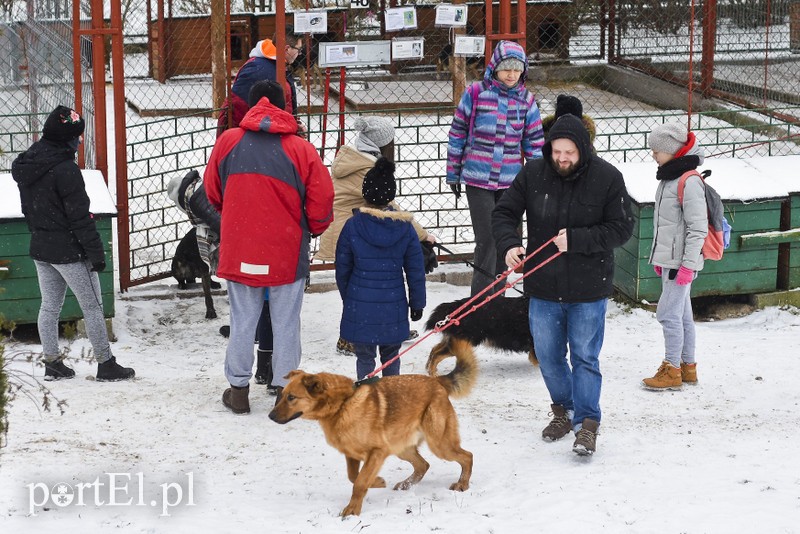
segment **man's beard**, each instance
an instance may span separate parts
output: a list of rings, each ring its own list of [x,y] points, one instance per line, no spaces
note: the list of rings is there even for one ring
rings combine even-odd
[[[560,176],[565,177],[570,176],[576,172],[578,166],[578,163],[571,163],[568,167],[564,168],[560,166],[556,160],[552,160],[552,166],[554,169]]]

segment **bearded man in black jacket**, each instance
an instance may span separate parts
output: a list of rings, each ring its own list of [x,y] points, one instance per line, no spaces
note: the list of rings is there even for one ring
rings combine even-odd
[[[634,223],[630,210],[630,201],[621,173],[612,165],[593,154],[588,132],[579,118],[567,113],[559,118],[551,128],[549,141],[543,146],[543,158],[529,161],[495,207],[492,219],[494,238],[509,267],[516,265],[526,256],[554,237],[554,242],[527,262],[525,270],[530,270],[551,255],[560,252],[559,256],[524,280],[524,291],[529,300],[529,321],[535,350],[543,377],[551,397],[552,420],[542,432],[543,439],[554,442],[573,431],[577,434],[572,450],[581,456],[594,454],[601,417],[599,402],[602,378],[599,363],[599,354],[603,343],[607,298],[613,294],[614,248],[623,245],[631,236]],[[525,212],[527,216],[528,249],[524,249],[517,229]]]
[[[59,105],[46,119],[43,129],[42,138],[18,156],[12,164],[12,176],[19,187],[22,211],[31,233],[30,254],[35,263],[42,300],[37,322],[45,367],[45,380],[69,379],[75,377],[75,371],[63,362],[58,345],[58,320],[68,286],[76,297],[83,313],[87,331],[98,366],[96,380],[101,381],[114,381],[131,379],[136,375],[133,369],[120,366],[111,352],[104,317],[98,273],[106,268],[105,256],[102,242],[89,209],[90,203],[80,169],[74,160],[85,126],[84,120],[75,110]]]

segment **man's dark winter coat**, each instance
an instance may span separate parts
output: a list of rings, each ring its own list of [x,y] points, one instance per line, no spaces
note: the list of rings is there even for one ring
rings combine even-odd
[[[588,302],[608,297],[613,293],[614,255],[613,249],[624,244],[631,236],[634,223],[630,210],[630,202],[621,173],[613,166],[592,153],[588,131],[577,117],[565,115],[554,124],[550,132],[550,140],[543,146],[543,159],[529,161],[495,207],[492,219],[493,231],[499,253],[505,255],[508,250],[522,245],[517,229],[523,215],[527,211],[528,255],[554,236],[563,228],[567,228],[567,252],[524,279],[525,295],[553,301]],[[564,178],[555,171],[552,161],[552,141],[565,137],[575,142],[581,156],[574,173]],[[526,272],[557,252],[556,246],[551,244],[525,264]]]

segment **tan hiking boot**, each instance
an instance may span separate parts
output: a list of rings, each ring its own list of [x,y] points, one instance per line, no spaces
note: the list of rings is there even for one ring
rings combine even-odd
[[[588,456],[593,454],[596,450],[596,439],[598,432],[600,422],[585,418],[582,423],[581,427],[576,434],[576,438],[573,445],[573,451],[580,456]]]
[[[657,391],[664,390],[680,390],[682,386],[681,369],[672,365],[667,361],[663,361],[655,375],[651,378],[644,379],[643,384],[645,389]]]
[[[235,414],[243,414],[250,413],[249,396],[249,385],[244,387],[238,387],[232,386],[224,391],[222,398],[223,404]]]
[[[682,362],[681,365],[681,377],[683,383],[696,384],[698,381],[696,367],[697,363],[689,364]]]
[[[551,411],[553,418],[547,426],[542,432],[542,438],[546,441],[555,441],[560,439],[572,431],[571,415],[561,405],[551,404]]]

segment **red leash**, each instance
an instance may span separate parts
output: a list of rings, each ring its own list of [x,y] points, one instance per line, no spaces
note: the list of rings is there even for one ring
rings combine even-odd
[[[518,279],[512,283],[505,282],[502,290],[490,295],[478,304],[467,309],[470,305],[499,283],[504,281],[519,265],[523,264],[537,254],[555,240],[557,236],[554,236],[515,265],[497,276],[496,280],[466,302],[437,324],[434,329],[419,338],[411,345],[405,349],[360,380],[355,382],[354,387],[367,382],[384,369],[433,334],[441,332],[453,324],[459,324],[462,319],[497,297],[501,296],[507,290],[526,278],[562,254],[559,250],[525,273]]]

